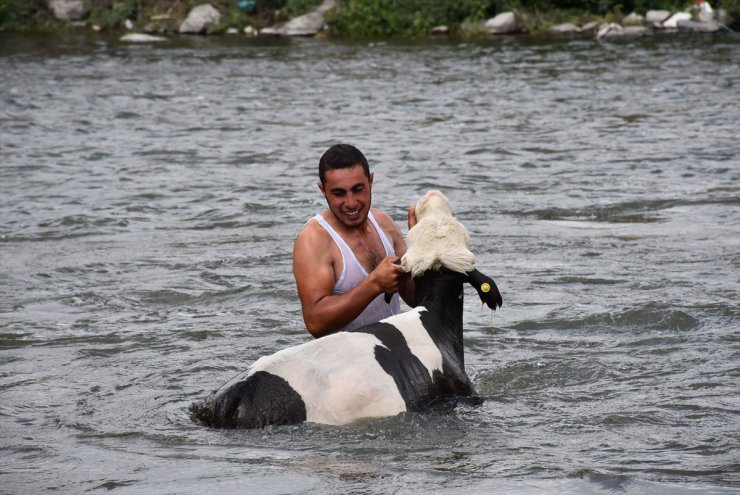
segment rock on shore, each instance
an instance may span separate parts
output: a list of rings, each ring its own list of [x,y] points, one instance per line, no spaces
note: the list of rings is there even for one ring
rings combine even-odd
[[[89,10],[83,0],[49,0],[48,5],[57,20],[68,22],[81,20],[88,14]]]
[[[199,34],[206,33],[210,26],[219,24],[221,17],[220,12],[210,4],[205,3],[197,6],[192,9],[185,20],[179,25],[178,32],[182,34]]]
[[[485,22],[484,27],[490,34],[511,34],[521,32],[522,28],[519,23],[514,12],[505,12],[499,14]]]
[[[286,36],[297,37],[314,36],[324,30],[326,24],[325,19],[325,14],[336,7],[336,0],[325,0],[316,10],[295,18],[282,25],[262,29],[259,34],[266,36]]]

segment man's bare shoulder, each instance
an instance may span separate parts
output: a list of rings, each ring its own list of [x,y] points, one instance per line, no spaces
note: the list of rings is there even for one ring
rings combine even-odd
[[[320,225],[318,221],[311,219],[303,227],[296,238],[296,246],[301,245],[305,245],[310,248],[315,249],[315,248],[330,244],[332,242],[331,235]]]
[[[383,230],[387,232],[396,232],[400,233],[400,229],[396,223],[389,215],[382,211],[372,208],[373,215]]]

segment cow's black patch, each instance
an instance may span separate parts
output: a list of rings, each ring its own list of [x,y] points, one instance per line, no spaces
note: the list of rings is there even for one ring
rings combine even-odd
[[[447,387],[452,390],[457,394],[467,394],[474,393],[473,389],[464,367],[464,352],[462,340],[456,338],[452,335],[450,330],[443,326],[437,318],[429,311],[425,311],[420,313],[420,321],[439,350],[442,355],[443,367],[441,375],[435,379],[447,381]]]
[[[259,428],[272,424],[292,424],[306,421],[306,407],[301,397],[289,384],[285,379],[264,371],[258,371],[247,378],[230,386],[225,390],[219,390],[201,405],[193,407],[196,417],[210,426],[226,428],[242,427],[247,428]]]
[[[378,323],[354,330],[354,332],[371,334],[378,338],[383,345],[375,347],[375,358],[381,366],[394,380],[408,410],[418,410],[426,406],[432,401],[443,395],[468,393],[471,391],[463,383],[470,384],[467,375],[463,375],[463,382],[455,375],[449,375],[445,370],[441,373],[437,370],[431,377],[428,370],[416,355],[412,353],[403,335],[399,329],[388,323]]]

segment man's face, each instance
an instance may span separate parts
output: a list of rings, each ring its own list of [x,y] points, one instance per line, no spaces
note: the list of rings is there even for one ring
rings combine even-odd
[[[319,182],[319,186],[327,201],[330,210],[337,220],[347,227],[352,228],[362,225],[367,218],[371,203],[371,191],[373,179],[373,173],[368,178],[365,174],[362,166],[358,164],[350,168],[330,170],[325,173],[325,181],[323,185]]]

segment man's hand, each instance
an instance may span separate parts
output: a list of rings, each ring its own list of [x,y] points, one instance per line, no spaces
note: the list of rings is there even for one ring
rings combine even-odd
[[[416,206],[415,204],[409,207],[408,214],[408,228],[409,230],[414,226],[416,225],[417,221],[415,212]]]
[[[383,259],[371,273],[373,280],[379,290],[388,294],[398,292],[404,283],[405,270],[400,265],[395,263],[399,258],[395,256],[388,256]]]

